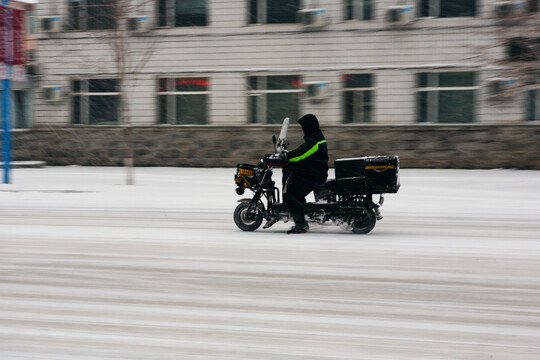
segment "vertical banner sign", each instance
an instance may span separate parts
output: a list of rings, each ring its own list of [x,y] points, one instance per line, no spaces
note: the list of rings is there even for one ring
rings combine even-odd
[[[6,79],[7,75],[7,72],[4,58],[5,58],[6,49],[4,35],[6,30],[4,25],[5,19],[5,7],[2,5],[0,5],[0,78],[1,80]]]
[[[25,50],[24,45],[25,27],[24,29],[25,24],[24,11],[17,9],[11,9],[12,17],[12,29],[13,49],[12,53],[13,55],[13,59],[12,80],[17,81],[26,81],[25,72]]]

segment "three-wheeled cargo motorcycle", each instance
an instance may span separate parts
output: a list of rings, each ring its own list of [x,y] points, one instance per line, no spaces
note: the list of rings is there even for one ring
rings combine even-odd
[[[373,230],[377,221],[382,219],[380,208],[384,202],[384,193],[397,193],[400,187],[399,168],[399,158],[395,156],[365,156],[354,158],[338,159],[334,161],[335,179],[329,179],[314,191],[315,202],[309,203],[309,211],[306,216],[308,222],[321,224],[332,222],[344,229],[357,234],[366,234]],[[234,212],[234,222],[242,231],[256,231],[262,224],[263,220],[267,221],[263,228],[268,228],[279,221],[287,222],[292,218],[286,204],[281,202],[280,191],[272,178],[274,167],[280,167],[281,153],[286,150],[287,143],[286,136],[289,119],[285,118],[278,140],[273,136],[274,148],[274,153],[266,156],[255,165],[245,164],[238,164],[235,175],[236,191],[238,195],[244,194],[246,188],[254,193],[251,198],[242,198]],[[378,201],[373,200],[378,195]]]

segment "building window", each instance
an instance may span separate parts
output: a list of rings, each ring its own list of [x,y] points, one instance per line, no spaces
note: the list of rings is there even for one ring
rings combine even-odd
[[[344,123],[356,123],[369,122],[373,121],[373,99],[374,95],[373,76],[372,74],[346,74],[341,77],[344,83],[343,88]]]
[[[29,64],[35,63],[37,59],[36,56],[36,50],[34,49],[28,49],[26,53],[26,62],[27,66]]]
[[[439,17],[443,18],[450,17],[474,17],[477,13],[477,0],[419,0],[419,17]]]
[[[116,0],[68,0],[68,28],[71,30],[99,30],[112,29],[116,28],[117,19],[115,15],[116,9]]]
[[[27,12],[26,21],[26,28],[28,33],[31,34],[36,34],[35,23],[35,18],[36,16],[35,11],[31,10]]]
[[[540,42],[540,38],[533,38],[518,37],[509,39],[508,44],[508,61],[536,61],[540,60]]]
[[[31,128],[32,101],[32,91],[28,90],[18,90],[12,89],[11,105],[12,117],[12,126],[16,129],[27,128]],[[0,101],[0,114],[4,113],[3,112],[3,101]],[[2,88],[2,82],[0,82],[0,91]]]
[[[208,22],[207,17],[207,0],[157,0],[158,14],[158,22],[160,27],[182,27],[203,26],[207,26]]]
[[[207,78],[196,78],[189,77],[185,78],[160,78],[157,82],[158,118],[159,124],[188,125],[203,125],[208,123],[208,99],[211,83]]]
[[[374,9],[373,7],[375,0],[345,0],[345,20],[372,20],[373,18]]]
[[[302,83],[299,75],[286,75],[284,76],[254,76],[248,77],[248,89],[247,93],[249,113],[249,121],[252,123],[281,124],[286,116],[296,120],[299,116],[299,107],[301,94],[304,92]]]
[[[538,12],[539,6],[539,0],[527,0],[527,5],[526,9],[528,13],[534,13]]]
[[[540,121],[540,88],[536,88],[534,89],[530,89],[525,92],[526,96],[526,121]]]
[[[72,81],[72,94],[71,98],[72,108],[72,124],[101,125],[114,125],[119,123],[120,97],[120,93],[118,90],[118,81],[115,79],[90,79],[86,80],[76,80]]]
[[[300,0],[248,0],[249,18],[249,24],[272,24],[293,23],[297,23],[297,12],[300,8]]]
[[[421,73],[417,74],[417,113],[419,122],[442,123],[470,123],[474,122],[475,112],[475,96],[476,92],[475,81],[476,74],[473,72],[443,72],[439,73]]]

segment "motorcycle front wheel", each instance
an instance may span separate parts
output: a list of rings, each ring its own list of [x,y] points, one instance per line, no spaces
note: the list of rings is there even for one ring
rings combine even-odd
[[[263,213],[259,207],[257,206],[254,211],[250,214],[248,211],[249,203],[239,203],[234,212],[234,222],[241,230],[246,231],[253,231],[260,227],[262,223],[263,219]]]
[[[361,217],[355,219],[352,224],[352,232],[356,234],[366,234],[373,230],[376,224],[376,215],[374,210],[369,210],[367,214]]]

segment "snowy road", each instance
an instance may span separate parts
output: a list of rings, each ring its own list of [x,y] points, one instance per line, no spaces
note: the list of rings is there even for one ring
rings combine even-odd
[[[305,235],[284,235],[290,224],[278,224],[270,229],[249,233],[238,231],[231,218],[236,202],[232,169],[137,169],[137,186],[123,186],[123,169],[108,168],[61,167],[15,170],[12,185],[0,185],[0,359],[315,359],[400,359],[472,359],[540,359],[540,171],[402,170],[400,193],[387,196],[382,220],[369,235],[353,235],[334,226],[314,227]]]

